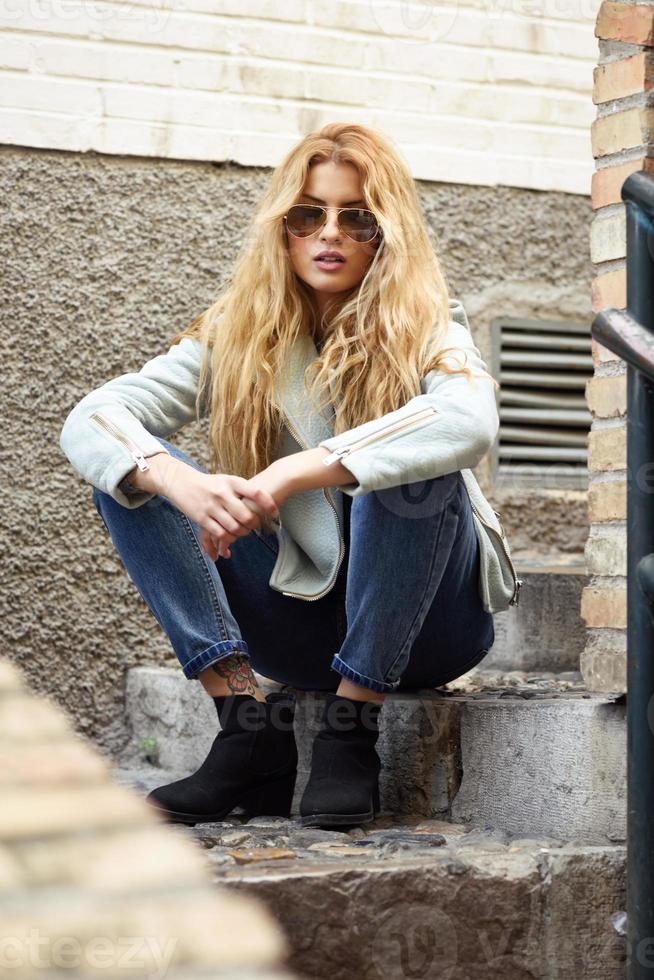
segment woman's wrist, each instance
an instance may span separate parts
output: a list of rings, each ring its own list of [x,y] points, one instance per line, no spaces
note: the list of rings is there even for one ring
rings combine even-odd
[[[257,488],[261,487],[271,494],[271,495],[279,507],[294,491],[291,487],[287,470],[282,466],[278,465],[284,460],[276,460],[249,479],[250,483]]]
[[[165,491],[164,487],[169,486],[173,471],[181,461],[176,459],[169,453],[163,450],[145,458],[148,463],[148,470],[142,471],[137,466],[124,477],[130,485],[145,492],[158,494]]]

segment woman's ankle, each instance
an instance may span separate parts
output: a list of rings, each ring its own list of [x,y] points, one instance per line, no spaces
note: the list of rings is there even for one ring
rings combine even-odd
[[[240,650],[214,663],[197,675],[205,690],[211,697],[246,694],[251,695],[260,701],[265,702],[266,698],[259,686],[248,655]]]
[[[340,696],[347,697],[353,700],[367,700],[381,703],[385,700],[386,694],[373,690],[354,683],[346,678],[342,678],[335,693]]]

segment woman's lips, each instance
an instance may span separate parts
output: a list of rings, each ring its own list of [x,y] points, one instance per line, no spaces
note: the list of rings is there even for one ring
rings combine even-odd
[[[333,271],[342,268],[345,264],[345,260],[321,259],[314,259],[314,263],[320,268],[326,271]]]

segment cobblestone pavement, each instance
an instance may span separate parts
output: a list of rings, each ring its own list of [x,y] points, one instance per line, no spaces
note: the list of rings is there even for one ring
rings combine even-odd
[[[258,816],[247,819],[236,810],[221,822],[200,824],[193,827],[174,825],[176,829],[206,851],[212,865],[217,871],[254,863],[268,867],[291,863],[317,864],[348,859],[361,861],[426,857],[444,849],[456,856],[471,847],[477,851],[512,853],[526,850],[531,853],[564,847],[566,842],[547,837],[527,838],[492,828],[480,829],[422,817],[404,817],[399,821],[391,815],[380,815],[374,822],[341,830],[302,827],[296,818]],[[163,771],[152,766],[138,769],[116,769],[114,778],[145,793],[156,785],[177,778],[182,774]]]

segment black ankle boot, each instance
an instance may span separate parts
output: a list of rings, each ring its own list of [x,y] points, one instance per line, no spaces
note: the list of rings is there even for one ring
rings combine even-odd
[[[327,694],[320,729],[314,740],[312,749],[311,772],[300,803],[300,822],[302,826],[326,826],[371,822],[380,809],[378,779],[381,763],[375,747],[378,736],[378,717],[382,706],[381,702],[354,700],[331,692]]]
[[[265,703],[250,695],[226,695],[215,698],[221,729],[214,740],[207,757],[198,770],[190,776],[154,789],[147,797],[147,802],[156,807],[168,821],[192,825],[202,822],[222,821],[236,805],[244,809],[246,818],[257,815],[290,816],[297,769],[297,749],[293,726],[296,699],[293,694],[277,691],[269,694]]]

